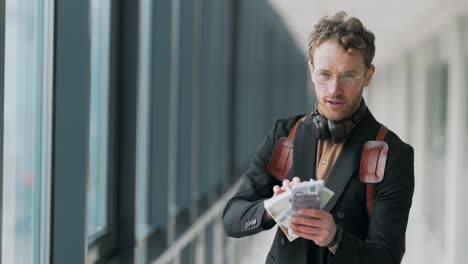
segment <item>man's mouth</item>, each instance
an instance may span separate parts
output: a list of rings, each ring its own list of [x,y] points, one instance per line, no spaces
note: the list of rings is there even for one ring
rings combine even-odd
[[[340,105],[344,104],[344,101],[336,100],[327,100],[326,102],[329,104],[336,105]]]
[[[336,110],[338,109],[345,104],[344,101],[338,100],[326,100],[326,103],[329,109],[330,108],[332,110]]]

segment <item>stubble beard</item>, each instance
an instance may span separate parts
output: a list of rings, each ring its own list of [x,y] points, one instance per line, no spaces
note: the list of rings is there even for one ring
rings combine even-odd
[[[362,99],[363,87],[361,87],[359,94],[355,97],[351,98],[354,100],[351,102],[342,96],[330,97],[324,97],[320,100],[318,105],[320,113],[324,115],[329,120],[337,121],[341,121],[345,119],[350,117],[358,108],[360,104]],[[332,110],[327,107],[327,100],[336,100],[343,101],[345,106],[337,112]]]

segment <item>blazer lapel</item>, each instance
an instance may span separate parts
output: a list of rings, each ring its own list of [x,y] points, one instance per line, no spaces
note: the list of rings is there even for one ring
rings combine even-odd
[[[343,192],[351,177],[359,166],[360,162],[361,154],[364,143],[369,140],[374,140],[379,128],[379,125],[367,109],[366,114],[359,123],[353,130],[344,144],[343,148],[334,165],[324,185],[335,193],[324,208],[325,211],[331,211],[336,204]]]
[[[315,179],[316,159],[316,153],[317,141],[313,127],[311,127],[311,119],[309,115],[304,121],[297,129],[293,145],[293,173],[289,175],[290,180],[297,175],[302,181],[309,181],[313,176]]]

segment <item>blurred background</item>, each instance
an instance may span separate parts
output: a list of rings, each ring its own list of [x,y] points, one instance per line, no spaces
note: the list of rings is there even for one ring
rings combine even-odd
[[[372,84],[365,91],[366,102],[376,117],[414,147],[416,186],[407,234],[407,252],[402,263],[465,263],[468,258],[468,204],[464,195],[468,182],[468,91],[468,0],[387,1],[243,0],[0,0],[0,104],[1,172],[0,189],[1,263],[264,263],[275,230],[242,239],[226,238],[220,220],[224,206],[237,187],[241,174],[246,170],[257,147],[276,119],[311,111],[315,98],[307,67],[307,37],[319,18],[342,10],[360,19],[376,36],[376,72]]]

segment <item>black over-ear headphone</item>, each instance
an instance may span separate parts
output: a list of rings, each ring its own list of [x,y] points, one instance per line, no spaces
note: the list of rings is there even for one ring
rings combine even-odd
[[[323,140],[330,139],[335,143],[339,143],[343,142],[346,138],[351,129],[356,125],[364,114],[367,108],[363,98],[362,97],[360,105],[356,111],[349,117],[343,120],[339,121],[328,120],[325,116],[320,114],[318,110],[318,101],[315,105],[314,110],[312,114],[312,119],[315,129],[315,134],[318,140]],[[349,120],[352,122],[352,126],[347,128],[345,124],[344,120]]]

